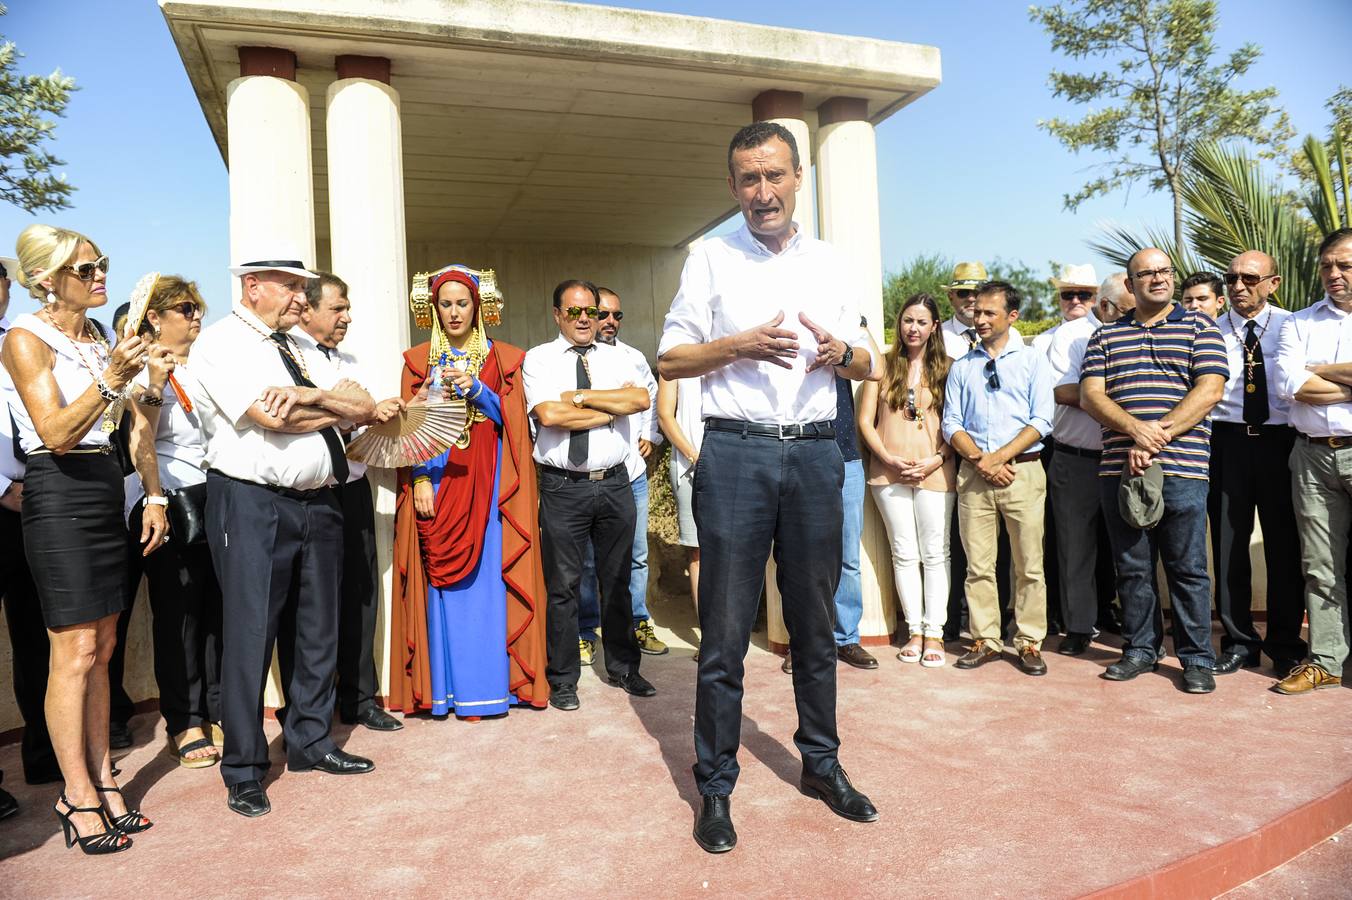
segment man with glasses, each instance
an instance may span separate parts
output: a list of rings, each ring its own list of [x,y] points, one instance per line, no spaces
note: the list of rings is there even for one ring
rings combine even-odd
[[[1288,673],[1304,658],[1307,647],[1301,636],[1304,612],[1299,564],[1300,547],[1290,483],[1281,474],[1287,471],[1297,432],[1289,426],[1289,403],[1279,396],[1276,361],[1282,324],[1292,314],[1269,301],[1282,284],[1272,257],[1260,251],[1247,251],[1233,258],[1224,277],[1231,306],[1217,321],[1226,345],[1230,373],[1222,399],[1213,411],[1208,508],[1216,582],[1214,598],[1223,629],[1215,674],[1259,667],[1261,652],[1267,652],[1279,677]],[[1267,638],[1259,636],[1252,617],[1252,574],[1249,550],[1256,512],[1262,526],[1266,573]]]
[[[1181,284],[1181,302],[1183,307],[1190,311],[1198,311],[1219,322],[1220,312],[1224,305],[1224,288],[1222,278],[1212,272],[1198,272],[1187,277]]]
[[[1348,607],[1347,584],[1352,526],[1352,227],[1332,231],[1320,244],[1318,262],[1325,298],[1291,315],[1283,324],[1279,342],[1277,391],[1290,405],[1290,423],[1299,433],[1290,460],[1291,484],[1300,539],[1305,605],[1309,620],[1309,656],[1274,687],[1281,694],[1299,694],[1339,685],[1348,649]]]
[[[1120,271],[1107,276],[1099,287],[1094,313],[1102,325],[1115,321],[1135,309],[1135,298],[1126,285],[1126,271]],[[1083,346],[1080,350],[1081,362]]]
[[[594,547],[601,609],[602,643],[608,680],[638,698],[656,695],[656,689],[639,674],[641,653],[632,625],[630,588],[631,558],[636,522],[635,500],[629,486],[628,465],[634,416],[649,409],[651,401],[635,360],[623,350],[597,341],[600,298],[595,284],[580,280],[565,280],[553,292],[553,315],[560,334],[553,341],[534,347],[526,355],[522,370],[527,406],[538,428],[533,455],[538,464],[543,562],[548,593],[547,626],[547,677],[551,688],[550,705],[562,710],[579,709],[577,686],[581,671],[578,618],[578,600],[586,550]]]
[[[1128,284],[1138,301],[1132,314],[1101,328],[1090,337],[1081,372],[1081,406],[1103,426],[1103,451],[1099,469],[1100,498],[1115,557],[1118,593],[1123,603],[1123,657],[1105,670],[1107,680],[1124,681],[1158,668],[1158,600],[1154,588],[1156,552],[1163,563],[1171,595],[1175,649],[1184,667],[1184,690],[1194,694],[1214,691],[1214,656],[1210,641],[1210,586],[1206,555],[1206,511],[1211,409],[1221,397],[1228,374],[1224,342],[1214,322],[1201,313],[1186,311],[1174,301],[1174,271],[1168,256],[1156,248],[1138,250],[1128,261]],[[1128,495],[1119,499],[1124,478]]]
[[[975,668],[1001,655],[1004,647],[996,582],[996,545],[1001,521],[1008,527],[1012,552],[1016,630],[1014,642],[1022,670],[1031,675],[1045,675],[1047,668],[1039,649],[1046,634],[1046,588],[1043,571],[1043,547],[1046,477],[1039,460],[1044,437],[1051,432],[1054,410],[1052,370],[1044,355],[1009,338],[1022,301],[1020,292],[1006,281],[989,281],[978,288],[972,321],[982,343],[952,365],[946,385],[943,421],[943,434],[963,461],[958,472],[958,502],[961,531],[967,554],[966,590],[972,646],[955,664],[962,669]]]
[[[647,462],[653,450],[663,439],[656,425],[655,409],[657,386],[646,358],[640,350],[619,340],[623,313],[619,295],[608,287],[598,287],[599,298],[597,340],[622,350],[632,358],[636,371],[644,378],[640,383],[649,393],[650,407],[630,418],[630,447],[627,463],[629,481],[635,504],[636,520],[631,558],[630,581],[633,627],[641,652],[651,655],[665,655],[670,648],[656,637],[646,603],[648,580],[648,525],[649,493]],[[579,600],[579,649],[582,666],[592,666],[600,618],[593,549],[589,546],[585,560]]]

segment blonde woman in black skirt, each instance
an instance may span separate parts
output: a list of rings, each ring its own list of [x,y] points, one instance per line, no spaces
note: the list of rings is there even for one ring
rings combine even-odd
[[[55,808],[69,847],[77,842],[85,853],[112,853],[129,848],[129,834],[150,828],[152,822],[127,806],[113,777],[108,743],[109,693],[107,662],[116,641],[116,621],[124,603],[122,586],[126,562],[123,477],[110,439],[127,401],[132,378],[155,356],[155,366],[167,366],[163,350],[153,351],[139,336],[110,341],[86,313],[106,303],[107,258],[83,234],[43,225],[26,227],[18,239],[19,281],[43,305],[39,313],[18,316],[6,338],[0,358],[16,386],[19,401],[10,403],[27,464],[22,512],[25,552],[37,589],[51,644],[51,666],[45,705],[49,729],[66,787]],[[142,539],[152,547],[169,539],[163,505],[153,505],[145,511]]]

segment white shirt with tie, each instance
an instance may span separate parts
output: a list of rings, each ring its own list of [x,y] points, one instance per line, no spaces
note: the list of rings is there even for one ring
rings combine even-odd
[[[198,406],[205,440],[207,466],[235,479],[301,490],[313,490],[333,483],[332,465],[324,438],[317,432],[290,434],[261,427],[248,418],[247,412],[268,387],[294,386],[294,381],[282,360],[281,349],[271,336],[271,329],[245,307],[237,304],[230,315],[203,330],[192,351],[192,367],[199,387],[193,399]],[[304,361],[297,343],[290,341],[291,352]]]
[[[1342,311],[1326,297],[1310,307],[1290,314],[1284,322],[1280,334],[1277,358],[1277,395],[1290,402],[1289,423],[1302,433],[1311,437],[1352,437],[1352,402],[1323,405],[1306,404],[1295,400],[1294,396],[1313,374],[1306,367],[1310,365],[1340,363],[1352,363],[1352,313]]]
[[[631,447],[634,416],[615,416],[613,423],[592,428],[587,433],[588,450],[585,464],[577,467],[569,462],[569,447],[572,430],[538,425],[533,454],[535,460],[544,465],[579,471],[603,470],[627,462]],[[561,400],[561,394],[578,390],[577,362],[579,355],[572,350],[573,344],[560,334],[551,342],[536,346],[527,352],[523,365],[523,381],[528,409],[532,410],[541,403]],[[585,357],[592,390],[620,389],[626,384],[639,385],[644,382],[633,357],[617,347],[594,342]]]
[[[1227,348],[1227,362],[1230,374],[1226,383],[1223,396],[1212,412],[1212,421],[1243,423],[1245,356],[1244,348],[1250,323],[1254,326],[1262,353],[1262,366],[1255,369],[1255,377],[1262,376],[1266,382],[1269,417],[1264,425],[1286,425],[1289,420],[1289,402],[1280,396],[1279,391],[1277,362],[1282,326],[1292,313],[1268,303],[1253,319],[1246,319],[1229,309],[1216,320]]]
[[[353,381],[369,391],[370,382],[354,356],[338,348],[327,348],[322,346],[311,336],[298,326],[289,331],[289,336],[299,346],[312,380],[321,389],[330,390],[342,379]],[[367,467],[365,463],[350,459],[348,484],[365,476]],[[357,429],[345,437],[355,439],[363,429]]]

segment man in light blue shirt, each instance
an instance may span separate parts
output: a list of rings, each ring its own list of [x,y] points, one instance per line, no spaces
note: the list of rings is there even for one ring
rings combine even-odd
[[[958,475],[958,503],[961,538],[968,560],[966,587],[972,648],[955,663],[958,668],[972,669],[1000,655],[1003,649],[996,578],[997,539],[1002,518],[1010,535],[1013,565],[1016,632],[1015,643],[1022,669],[1032,676],[1047,672],[1039,648],[1046,635],[1046,590],[1043,568],[1043,515],[1046,491],[1045,473],[1039,461],[1043,438],[1052,431],[1054,375],[1044,354],[1009,339],[1022,299],[1018,290],[1005,281],[990,281],[979,287],[973,322],[982,343],[952,365],[946,384],[942,432],[962,460]]]

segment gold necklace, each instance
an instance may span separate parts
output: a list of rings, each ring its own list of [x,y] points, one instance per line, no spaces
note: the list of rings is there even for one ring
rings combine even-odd
[[[41,312],[46,314],[44,319],[52,328],[66,338],[82,365],[90,375],[92,384],[97,388],[103,379],[90,363],[76,341],[57,324],[49,309],[44,308]],[[119,394],[118,399],[109,402],[103,414],[100,429],[104,434],[112,434],[116,429],[121,419],[130,385],[126,385]],[[94,328],[86,316],[83,329],[84,335],[90,338],[90,344],[97,362],[105,368],[109,365],[111,351],[101,332]],[[102,389],[99,396],[103,397]]]
[[[264,332],[251,322],[246,319],[236,311],[232,310],[233,315],[261,336],[275,344],[289,358],[293,361],[304,378],[313,385],[313,379],[309,376],[308,369],[301,358],[290,349],[290,341],[283,332],[284,340],[278,343],[269,333]]]
[[[1246,393],[1255,393],[1257,389],[1254,377],[1254,370],[1257,364],[1256,357],[1245,341],[1239,337],[1233,321],[1233,309],[1227,311],[1226,318],[1232,335],[1242,350],[1244,357],[1246,383],[1245,388]],[[1261,327],[1256,332],[1255,346],[1259,346],[1262,338],[1269,326],[1272,315],[1272,310],[1270,307]],[[1250,318],[1247,322],[1253,322]]]
[[[476,326],[471,332],[465,346],[457,352],[451,345],[444,331],[438,330],[440,349],[437,358],[437,365],[440,370],[443,397],[452,389],[450,369],[459,369],[457,357],[465,359],[465,366],[461,370],[477,379],[485,362],[488,348],[481,330]],[[467,398],[463,398],[467,411],[466,426],[455,443],[456,448],[463,449],[469,447],[471,426],[487,419],[486,414]]]

